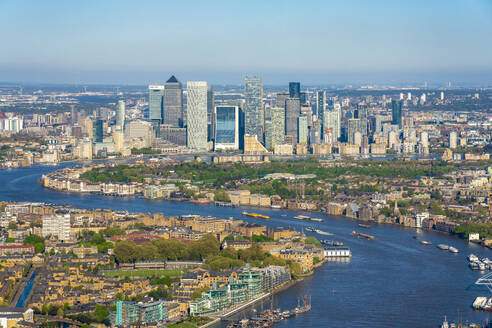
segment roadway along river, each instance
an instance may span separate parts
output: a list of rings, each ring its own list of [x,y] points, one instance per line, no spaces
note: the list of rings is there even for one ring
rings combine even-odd
[[[489,296],[487,289],[472,284],[481,274],[468,269],[466,257],[470,252],[480,256],[492,256],[490,251],[479,246],[469,244],[455,237],[433,232],[421,232],[396,226],[376,225],[369,230],[359,228],[354,221],[338,218],[325,218],[325,222],[316,225],[321,229],[334,233],[336,236],[316,236],[320,238],[339,240],[352,249],[353,257],[348,263],[336,262],[327,263],[310,277],[275,296],[275,306],[285,310],[295,307],[300,296],[306,294],[312,296],[312,311],[278,324],[279,327],[436,327],[446,316],[455,323],[460,315],[464,322],[484,322],[489,318],[487,313],[473,311],[471,305],[476,296]],[[243,217],[241,208],[226,208],[182,202],[152,201],[136,198],[121,198],[98,195],[82,195],[54,192],[43,188],[36,182],[40,176],[61,167],[37,167],[0,171],[0,200],[41,202],[72,205],[82,208],[99,208],[120,209],[136,212],[161,212],[165,215],[199,214],[204,216],[233,217],[252,222],[256,220]],[[267,221],[258,219],[258,223],[270,226],[292,226],[299,230],[313,224],[293,219],[299,212],[255,208],[255,212],[271,215],[271,219]],[[377,237],[374,241],[358,239],[350,235],[352,230],[364,231]],[[439,250],[434,246],[441,243],[452,245],[460,250],[459,255]],[[422,246],[414,236],[432,242],[433,246]],[[322,217],[318,214],[311,216]]]

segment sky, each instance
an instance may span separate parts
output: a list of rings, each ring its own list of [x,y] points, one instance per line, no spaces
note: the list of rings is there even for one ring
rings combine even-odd
[[[281,84],[293,79],[308,84],[365,83],[412,83],[426,80],[432,83],[452,81],[492,85],[492,0],[347,0],[343,1],[235,0],[163,0],[157,1],[95,0],[74,1],[58,0],[0,0],[0,82],[114,84],[136,84],[163,83],[173,73],[181,80],[206,80],[215,84],[240,84],[245,76],[260,76],[266,84]]]

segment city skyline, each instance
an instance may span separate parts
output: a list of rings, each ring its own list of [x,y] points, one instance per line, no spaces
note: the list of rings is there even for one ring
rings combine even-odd
[[[386,3],[354,1],[350,3],[312,1],[305,3],[290,1],[279,3],[266,3],[255,1],[236,3],[217,1],[207,3],[187,2],[164,5],[151,0],[140,6],[125,1],[100,3],[88,2],[81,4],[52,1],[43,3],[6,1],[0,5],[0,24],[7,50],[0,55],[0,74],[2,82],[97,83],[154,84],[175,73],[182,80],[206,80],[213,84],[239,83],[246,76],[259,76],[265,84],[279,84],[291,80],[301,80],[307,85],[314,83],[404,83],[417,81],[490,84],[492,45],[487,40],[492,30],[491,4],[487,1],[448,1],[445,5],[437,1],[427,2],[421,1]]]

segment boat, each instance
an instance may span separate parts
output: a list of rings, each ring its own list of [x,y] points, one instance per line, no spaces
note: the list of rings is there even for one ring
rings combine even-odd
[[[371,228],[371,226],[366,224],[363,224],[359,223],[358,226],[363,228],[367,228],[367,229]]]
[[[301,220],[308,220],[312,219],[308,216],[302,215],[298,215],[293,217],[296,219]]]
[[[323,231],[319,229],[315,229],[315,231],[317,234],[324,235],[333,235],[332,233]]]
[[[375,239],[375,237],[371,235],[363,233],[359,233],[359,236],[362,237],[369,239]]]
[[[307,227],[305,230],[308,232],[315,232],[316,229],[312,227]]]
[[[453,253],[459,253],[459,250],[456,248],[452,246],[450,246],[449,249],[450,252]]]
[[[481,262],[470,262],[469,265],[470,269],[475,270],[476,270],[484,271],[490,267]]]
[[[492,261],[488,258],[482,258],[480,261],[485,264],[490,265],[492,265]]]
[[[442,244],[438,244],[436,247],[442,250],[449,250],[450,246],[448,245]]]
[[[318,222],[322,222],[325,220],[321,218],[311,218],[310,221]]]
[[[279,205],[271,205],[271,208],[274,209],[281,209],[281,206]]]
[[[243,215],[251,217],[265,219],[269,219],[270,217],[266,215],[256,213],[242,212]]]
[[[469,260],[467,261],[474,262],[478,262],[479,260],[479,258],[475,255],[473,254],[469,254],[471,255],[468,255],[467,259]]]
[[[484,308],[487,302],[487,297],[477,297],[473,303],[473,308],[477,310],[480,310]]]
[[[428,241],[422,240],[420,243],[424,245],[431,245],[432,243]]]

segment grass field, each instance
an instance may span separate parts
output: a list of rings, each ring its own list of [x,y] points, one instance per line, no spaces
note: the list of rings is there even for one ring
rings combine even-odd
[[[112,277],[117,276],[122,278],[127,277],[135,277],[146,278],[154,276],[159,277],[169,276],[170,277],[178,277],[183,275],[185,271],[179,270],[112,270],[110,271],[102,271],[103,275]]]

